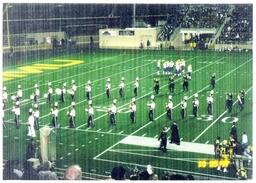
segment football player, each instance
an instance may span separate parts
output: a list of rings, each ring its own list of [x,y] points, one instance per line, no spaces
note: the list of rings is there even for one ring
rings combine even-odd
[[[133,96],[130,106],[129,104],[130,114],[130,118],[132,123],[135,123],[136,121],[136,100]]]
[[[106,84],[106,93],[108,100],[110,97],[110,93],[111,87],[110,78],[108,78]]]
[[[139,81],[139,77],[136,77],[136,78],[134,82],[134,96],[137,97],[138,93]]]
[[[227,167],[222,167],[220,163],[220,161],[229,161],[228,154],[228,144],[227,140],[223,140],[223,142],[221,142],[220,147],[220,157],[219,164],[217,168],[218,171],[222,170],[220,169],[223,168],[223,172],[227,172]]]
[[[92,100],[92,85],[90,79],[87,83],[87,85],[85,87],[87,101]]]
[[[54,106],[55,107],[51,108],[52,122],[52,127],[57,128],[58,128],[58,114],[59,112],[58,107],[58,103],[56,102],[55,101]]]
[[[238,105],[241,112],[244,108],[245,100],[245,91],[243,90],[241,90],[237,97],[238,101]]]
[[[76,126],[75,117],[76,119],[75,101],[74,103],[72,100],[71,106],[68,112],[67,113],[68,117],[69,115],[69,128],[75,128]]]
[[[207,111],[208,115],[213,115],[213,96],[214,92],[212,89],[211,91],[207,98]]]
[[[108,112],[110,116],[110,126],[112,127],[116,125],[116,121],[117,107],[116,105],[117,101],[115,98],[113,101],[113,103],[111,107],[108,111]]]
[[[194,98],[192,102],[192,112],[194,116],[195,117],[199,116],[198,115],[199,101],[198,98],[198,94],[196,93],[194,96]]]
[[[5,85],[3,88],[3,109],[5,109],[7,105],[8,97],[7,89]]]
[[[173,111],[173,107],[172,96],[171,95],[167,98],[169,98],[169,101],[166,105],[166,110],[167,118],[170,120],[172,120],[173,114],[172,109]]]
[[[187,113],[187,100],[188,100],[187,96],[184,96],[183,100],[182,100],[180,105],[181,107],[181,118],[184,119],[186,117]]]
[[[231,93],[227,93],[226,100],[226,107],[229,113],[233,112],[232,111],[233,101],[233,94]]]
[[[220,160],[220,145],[221,141],[220,143],[220,137],[218,136],[214,143],[214,147],[215,157],[217,160]]]
[[[158,78],[154,78],[154,90],[157,95],[159,93],[160,85],[160,79]]]
[[[48,82],[48,91],[47,95],[48,103],[51,104],[51,100],[53,92],[52,86],[51,82]]]
[[[89,105],[87,109],[84,110],[87,112],[88,112],[87,127],[94,127],[95,126],[94,117],[94,110],[92,105],[92,101],[90,99],[88,102],[88,106]]]
[[[150,119],[148,120],[153,122],[154,120],[155,109],[156,105],[155,107],[155,103],[154,99],[155,101],[155,96],[153,95],[151,95],[151,100],[147,105],[149,109],[149,113],[148,114],[149,118]]]
[[[38,108],[38,104],[34,104],[34,109],[33,114],[35,122],[34,121],[35,127],[36,128],[34,129],[39,130],[39,119],[40,113]]]
[[[124,76],[123,78],[122,76],[121,81],[119,85],[119,94],[122,99],[124,96],[124,89],[125,85],[124,80]]]

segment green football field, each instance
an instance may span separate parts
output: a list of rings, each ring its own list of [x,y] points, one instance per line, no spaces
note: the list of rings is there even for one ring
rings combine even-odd
[[[150,163],[161,178],[164,172],[169,171],[185,174],[191,174],[202,178],[225,179],[232,179],[230,173],[219,172],[214,168],[198,168],[198,160],[209,160],[215,157],[211,154],[204,152],[203,147],[210,147],[218,135],[223,139],[228,139],[232,122],[236,121],[239,141],[244,131],[248,134],[250,145],[252,142],[252,53],[218,52],[185,51],[181,52],[162,50],[139,50],[133,51],[101,50],[93,53],[85,53],[65,55],[43,60],[23,60],[22,66],[29,66],[35,64],[46,64],[56,64],[56,60],[64,60],[63,64],[69,61],[80,61],[80,64],[60,67],[59,69],[47,69],[40,73],[32,73],[13,79],[4,81],[3,85],[7,87],[9,99],[5,113],[6,128],[3,129],[3,156],[5,160],[25,159],[26,147],[29,140],[27,136],[27,127],[28,111],[32,106],[32,101],[29,99],[34,90],[34,84],[39,84],[40,94],[40,126],[51,125],[50,106],[42,95],[47,92],[47,82],[52,81],[53,89],[60,88],[65,81],[69,89],[71,85],[71,80],[75,80],[78,87],[76,95],[76,129],[69,129],[67,112],[71,102],[71,97],[67,94],[65,103],[61,103],[58,96],[54,93],[53,100],[59,102],[59,121],[61,128],[56,131],[56,149],[57,157],[56,164],[57,170],[60,176],[65,168],[73,164],[78,164],[82,167],[84,179],[106,179],[113,167],[120,165],[131,168],[138,166],[140,170]],[[193,69],[192,78],[189,83],[189,91],[184,93],[182,89],[182,78],[178,77],[175,81],[176,85],[175,91],[172,95],[174,104],[174,120],[178,123],[181,143],[188,143],[191,150],[179,150],[169,149],[166,154],[158,150],[154,145],[163,127],[173,124],[166,117],[165,108],[169,93],[167,76],[160,76],[160,93],[156,97],[156,113],[154,122],[149,122],[147,104],[153,92],[153,79],[156,75],[156,60],[176,60],[180,58],[186,59],[186,65],[192,64]],[[87,114],[84,109],[87,105],[84,87],[88,80],[92,80],[93,92],[93,105],[95,109],[95,120],[96,126],[92,128],[87,128]],[[13,122],[12,103],[10,95],[16,92],[18,83],[22,85],[23,95],[21,106],[21,129],[16,129]],[[139,93],[136,99],[137,109],[136,123],[131,125],[128,107],[133,96],[133,83],[136,77],[139,77]],[[207,116],[206,98],[210,90],[209,81],[212,73],[216,73],[216,87],[214,91],[214,117]],[[117,116],[117,125],[112,128],[109,125],[109,117],[106,111],[114,99],[117,99],[117,106],[120,111]],[[181,120],[179,103],[184,96],[188,96],[188,114],[186,119]],[[231,114],[225,111],[225,100],[227,92],[233,92],[235,103]],[[236,101],[238,92],[243,89],[246,91],[246,102],[244,111],[239,110]],[[200,103],[198,119],[192,116],[192,101],[194,93],[198,93]],[[125,98],[119,98],[118,87],[121,77],[125,77]],[[105,92],[106,78],[111,78],[111,99],[107,99]],[[9,65],[3,68],[4,73],[16,70],[20,65]],[[247,167],[248,175],[252,171],[251,167]],[[39,147],[39,132],[37,132],[37,142]],[[149,139],[152,143],[146,143]]]

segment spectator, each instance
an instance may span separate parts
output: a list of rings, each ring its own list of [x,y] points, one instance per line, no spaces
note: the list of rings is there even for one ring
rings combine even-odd
[[[242,143],[241,144],[244,151],[247,147],[248,145],[248,138],[246,132],[243,132],[242,139]]]
[[[22,177],[22,180],[38,180],[38,175],[37,171],[33,168],[31,163],[27,162],[25,162],[24,167],[24,173]]]
[[[111,178],[115,180],[125,180],[125,176],[126,170],[121,166],[117,166],[119,167],[114,167],[112,170],[111,174]]]
[[[64,175],[64,179],[67,180],[82,180],[82,173],[81,169],[79,165],[73,165],[69,167],[68,167]]]
[[[153,175],[153,169],[151,165],[147,165],[147,166],[146,170],[142,171],[139,176],[139,179],[142,180],[151,180]]]
[[[58,177],[56,173],[51,171],[50,171],[52,167],[51,168],[51,163],[49,162],[45,162],[42,167],[41,172],[40,170],[38,174],[39,176],[39,180],[58,180]]]

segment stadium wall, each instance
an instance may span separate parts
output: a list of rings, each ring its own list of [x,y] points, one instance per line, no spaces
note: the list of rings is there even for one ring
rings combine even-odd
[[[126,49],[140,48],[142,44],[144,46],[142,47],[147,47],[147,43],[148,40],[150,42],[150,46],[148,46],[150,48],[156,48],[158,47],[157,40],[157,35],[160,30],[160,28],[127,28],[125,29],[100,29],[99,32],[99,47],[102,48]]]

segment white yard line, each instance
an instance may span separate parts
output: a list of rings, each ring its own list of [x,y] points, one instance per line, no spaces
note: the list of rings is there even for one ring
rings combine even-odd
[[[123,139],[119,141],[106,149],[94,157],[93,159],[95,159],[95,160],[103,154],[119,144]],[[235,71],[239,68],[241,67],[250,61],[252,59],[249,59],[249,60],[238,67],[234,69],[217,80],[215,81],[217,82],[225,77]],[[152,123],[153,122],[150,122],[146,123],[146,124],[135,131],[133,132],[129,135],[127,136],[131,136],[133,135],[139,131],[143,129]],[[208,85],[195,93],[199,93],[201,92],[210,86],[207,84]],[[154,119],[156,120],[160,118],[166,114],[166,112],[162,113],[161,115]],[[178,106],[180,105],[180,103],[178,104],[172,108],[174,109]],[[195,94],[191,95],[188,99],[192,98],[194,95]],[[212,65],[210,64],[209,64],[207,65]]]
[[[218,122],[218,120],[224,116],[228,111],[226,110],[216,119],[206,128],[191,142],[193,142],[197,141],[203,134],[217,122]],[[247,93],[253,88],[251,87],[245,92]],[[234,105],[239,101],[237,100],[232,104]]]

